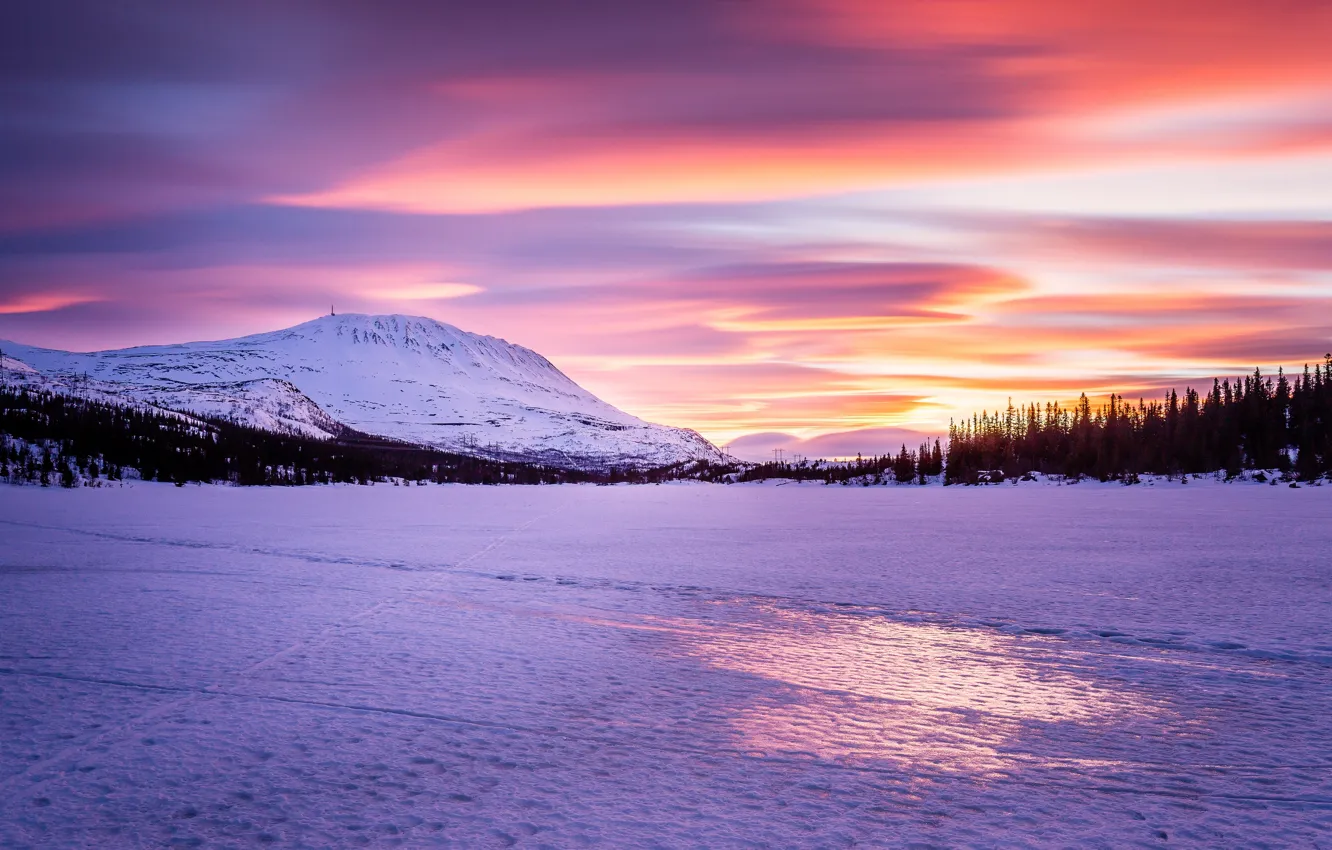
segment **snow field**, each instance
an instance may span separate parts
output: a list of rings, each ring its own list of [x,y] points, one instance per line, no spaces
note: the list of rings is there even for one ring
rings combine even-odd
[[[1332,488],[876,488],[672,486],[648,487],[238,489],[141,484],[116,490],[0,490],[0,846],[535,846],[1312,846],[1332,840],[1332,530]]]

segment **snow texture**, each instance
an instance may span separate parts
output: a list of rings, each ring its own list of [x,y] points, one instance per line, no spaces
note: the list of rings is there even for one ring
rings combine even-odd
[[[493,337],[472,334],[425,317],[349,315],[327,316],[284,330],[229,340],[146,347],[80,354],[0,342],[6,354],[47,376],[87,376],[97,389],[135,402],[159,404],[210,415],[225,415],[260,427],[321,437],[339,431],[339,423],[362,432],[444,449],[505,459],[532,460],[573,467],[656,466],[698,459],[725,460],[723,453],[694,431],[652,424],[620,411],[580,387],[538,353]]]
[[[36,370],[27,364],[0,353],[0,374],[8,378],[12,376],[27,376],[37,374]]]
[[[116,490],[0,489],[0,847],[256,846],[662,847],[1329,846],[1332,842],[1332,487],[843,488],[786,486],[226,488],[140,484]]]
[[[161,415],[174,416],[204,425],[195,415],[228,419],[278,433],[293,434],[322,440],[342,435],[347,429],[328,415],[290,383],[275,378],[224,384],[201,384],[183,388],[133,387],[66,373],[45,374],[29,368],[6,373],[3,377],[6,384],[96,402],[149,411]]]

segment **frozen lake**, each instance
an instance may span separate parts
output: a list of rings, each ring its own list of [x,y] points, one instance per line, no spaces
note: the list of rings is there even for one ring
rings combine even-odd
[[[145,485],[113,491],[0,488],[0,846],[588,846],[1332,846],[1332,489],[1203,484],[1185,487],[874,488],[740,486],[244,489]]]

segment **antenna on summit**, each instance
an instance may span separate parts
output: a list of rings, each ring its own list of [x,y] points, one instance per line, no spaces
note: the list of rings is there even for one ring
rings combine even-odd
[[[336,316],[336,312],[332,303],[330,306],[330,316]]]

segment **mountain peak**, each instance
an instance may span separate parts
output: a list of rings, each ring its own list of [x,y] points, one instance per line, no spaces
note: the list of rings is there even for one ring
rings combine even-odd
[[[254,410],[255,422],[284,421],[282,411],[301,410],[299,423],[322,421],[302,400],[326,414],[329,422],[372,434],[455,451],[589,468],[623,465],[651,466],[703,458],[720,461],[724,455],[694,431],[651,424],[611,406],[579,386],[539,353],[495,337],[474,334],[426,316],[349,314],[325,315],[289,328],[232,339],[79,354],[5,344],[5,353],[46,374],[85,374],[138,400],[169,395],[172,407],[202,412]],[[291,386],[292,392],[260,392],[255,382],[277,380]]]
[[[455,326],[427,316],[399,314],[330,313],[285,329],[294,330],[301,328],[358,326],[397,331],[412,325],[442,329],[456,333],[466,333]]]

